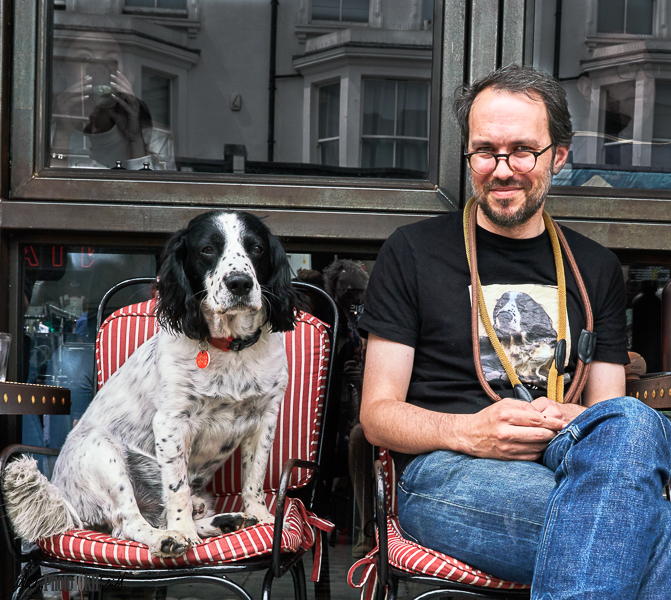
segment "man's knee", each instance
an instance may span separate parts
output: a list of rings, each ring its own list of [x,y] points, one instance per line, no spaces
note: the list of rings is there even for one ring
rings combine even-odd
[[[637,440],[644,446],[661,442],[668,444],[671,431],[671,425],[666,417],[637,399],[629,396],[625,396],[601,402],[595,405],[588,412],[593,412],[596,424],[607,426],[612,436],[620,436],[630,441]]]

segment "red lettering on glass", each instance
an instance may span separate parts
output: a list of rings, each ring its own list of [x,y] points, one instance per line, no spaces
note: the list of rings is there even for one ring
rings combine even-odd
[[[81,266],[84,268],[90,268],[95,261],[94,256],[95,251],[94,248],[88,247],[87,248],[81,247]]]
[[[30,246],[24,247],[24,258],[27,262],[29,266],[35,268],[39,267],[39,261],[37,257],[34,249],[32,245]]]
[[[62,267],[64,263],[63,262],[63,247],[61,246],[52,246],[52,266],[55,267]],[[59,258],[59,262],[56,262],[56,255],[57,249],[60,253]]]

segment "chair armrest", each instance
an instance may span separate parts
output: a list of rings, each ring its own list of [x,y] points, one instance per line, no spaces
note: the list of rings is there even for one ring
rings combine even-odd
[[[6,547],[7,547],[11,556],[18,562],[25,562],[29,559],[29,555],[20,551],[16,542],[9,518],[6,512],[4,494],[2,489],[2,485],[0,485],[0,525],[2,529]],[[50,456],[57,456],[60,450],[36,446],[15,444],[5,447],[0,454],[0,483],[4,480],[4,476],[5,468],[11,457],[17,454],[38,454]]]
[[[274,527],[273,536],[272,553],[273,571],[274,577],[279,578],[281,575],[280,563],[281,545],[282,534],[284,521],[284,509],[289,482],[292,471],[296,468],[304,468],[314,471],[317,476],[319,472],[319,468],[317,464],[313,462],[292,458],[285,463],[281,476],[277,498]],[[313,479],[313,487],[316,486],[317,478],[316,475]]]
[[[375,514],[379,540],[378,541],[378,576],[380,583],[384,587],[388,584],[388,546],[387,523],[386,494],[386,483],[383,465],[380,460],[376,460],[374,465],[376,480],[376,491]]]

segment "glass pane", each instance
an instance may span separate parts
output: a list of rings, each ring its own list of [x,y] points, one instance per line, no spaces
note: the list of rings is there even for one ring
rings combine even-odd
[[[159,75],[143,72],[142,83],[142,99],[146,104],[153,118],[155,126],[159,124],[169,128],[170,124],[170,79]]]
[[[398,168],[409,169],[420,171],[426,171],[428,164],[428,146],[427,142],[415,141],[397,141],[396,146],[396,165]]]
[[[363,135],[393,135],[395,132],[395,124],[396,82],[384,80],[366,80],[364,86]]]
[[[157,0],[157,8],[172,9],[176,9],[187,10],[187,0]]]
[[[399,81],[398,86],[397,117],[397,135],[420,137],[428,137],[428,84],[421,82],[409,82]]]
[[[554,185],[582,186],[608,188],[671,189],[671,165],[667,141],[671,139],[671,62],[656,50],[666,35],[661,23],[654,22],[663,11],[653,10],[655,2],[639,0],[598,0],[598,22],[591,21],[591,3],[574,0],[565,0],[560,14],[547,2],[535,0],[533,65],[555,75],[566,91],[574,134],[567,164],[553,180]],[[558,29],[561,35],[556,45],[554,35]],[[642,38],[632,36],[632,27]],[[584,27],[577,29],[575,23],[584,23]],[[628,37],[625,41],[621,34],[626,31]]]
[[[199,11],[191,11],[192,3],[184,0],[129,0],[125,3],[88,1],[62,3],[54,11],[49,63],[51,84],[45,154],[48,167],[77,169],[176,170],[194,173],[229,173],[235,177],[267,174],[330,177],[426,177],[389,166],[363,172],[361,135],[428,137],[429,86],[433,69],[426,55],[431,23],[422,16],[429,13],[434,0],[380,2],[375,27],[359,26],[368,22],[371,0],[289,0],[280,4],[274,77],[270,70],[271,53],[268,45],[272,5],[260,0],[198,0]],[[341,166],[323,165],[319,141],[337,137],[348,155],[340,157]],[[352,61],[339,62],[332,57],[351,52],[354,38],[367,51]],[[411,73],[413,82],[401,84],[397,106],[397,82],[407,81]],[[129,9],[155,9],[161,11],[160,18],[150,12]],[[189,14],[164,12],[188,7]],[[347,89],[332,87],[338,82],[347,81]],[[231,161],[231,148],[240,159]]]
[[[321,164],[328,166],[339,166],[339,140],[332,140],[332,141],[320,143],[320,150]]]
[[[366,168],[383,167],[394,167],[394,162],[393,158],[394,154],[394,142],[389,140],[371,139],[364,139],[362,142],[362,167]]]
[[[125,0],[125,5],[128,7],[134,7],[153,8],[157,5],[155,0]]]
[[[653,12],[653,0],[627,0],[627,13],[626,32],[631,34],[648,35],[652,34]]]
[[[368,22],[369,18],[369,0],[342,0],[342,21],[363,22]]]
[[[626,0],[598,0],[598,12],[597,31],[601,33],[620,33],[624,32],[625,18],[625,6]]]
[[[339,136],[340,120],[340,83],[337,83],[320,87],[319,92],[319,120],[318,135],[319,139],[335,137]]]
[[[59,448],[76,420],[81,416],[93,397],[94,390],[96,318],[98,306],[104,294],[116,283],[134,277],[155,277],[157,269],[157,258],[152,251],[123,252],[111,248],[31,244],[20,247],[23,258],[22,277],[24,296],[23,323],[23,360],[19,360],[19,381],[65,387],[71,390],[72,407],[70,415],[45,417],[42,423],[37,415],[23,416],[23,443]],[[123,306],[146,300],[151,297],[151,286],[142,285],[127,288],[112,297],[106,315]]]
[[[312,18],[318,20],[329,20],[340,21],[340,0],[312,0]]]
[[[434,0],[422,0],[422,21],[433,21],[434,5]]]

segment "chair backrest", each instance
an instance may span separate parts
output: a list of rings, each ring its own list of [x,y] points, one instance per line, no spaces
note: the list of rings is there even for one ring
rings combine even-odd
[[[284,334],[289,370],[289,384],[279,413],[276,434],[269,460],[264,486],[268,507],[272,509],[283,465],[288,458],[316,461],[318,457],[323,414],[326,401],[331,367],[330,354],[331,342],[329,329],[322,321],[306,313],[298,313],[295,330]],[[138,347],[158,331],[158,324],[154,313],[155,299],[119,309],[107,318],[99,330],[96,342],[96,356],[99,388],[101,387]],[[210,491],[215,494],[217,511],[232,511],[241,509],[241,456],[239,448],[214,477],[210,484]],[[292,475],[289,487],[294,490],[306,486],[312,479],[312,472],[297,468]]]
[[[395,469],[393,460],[390,453],[387,449],[378,446],[378,459],[382,464],[385,477],[385,483],[386,491],[385,495],[386,501],[386,508],[388,516],[396,515],[397,511],[397,505],[396,486],[397,482]]]

